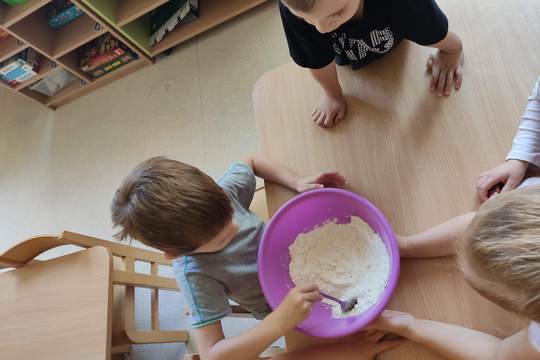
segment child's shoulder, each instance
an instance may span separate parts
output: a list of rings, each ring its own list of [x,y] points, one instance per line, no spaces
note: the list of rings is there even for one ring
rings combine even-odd
[[[256,185],[256,180],[254,172],[250,166],[243,162],[234,162],[217,182],[225,191],[234,197],[239,199],[245,196],[251,197],[255,191]]]

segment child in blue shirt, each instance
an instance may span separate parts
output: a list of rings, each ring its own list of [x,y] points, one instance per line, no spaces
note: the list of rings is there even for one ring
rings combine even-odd
[[[309,177],[302,177],[272,161],[259,156],[251,156],[243,162],[233,164],[217,183],[198,169],[184,163],[161,157],[152,158],[139,164],[124,180],[115,194],[111,207],[113,224],[119,228],[118,239],[133,238],[164,252],[167,257],[173,259],[173,265],[179,287],[191,309],[190,321],[195,329],[195,335],[202,360],[252,360],[276,340],[308,317],[313,303],[322,299],[316,287],[294,288],[273,313],[265,301],[259,284],[256,264],[258,247],[265,225],[249,208],[255,189],[255,176],[280,184],[300,193],[306,191],[327,186],[340,187],[344,185],[345,179],[338,172],[327,172]],[[228,300],[233,300],[262,321],[255,327],[234,338],[225,339],[220,320],[232,312]]]

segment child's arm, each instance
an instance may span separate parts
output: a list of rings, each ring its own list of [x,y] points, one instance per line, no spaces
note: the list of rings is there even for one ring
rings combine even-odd
[[[407,341],[403,339],[386,340],[382,340],[383,336],[387,333],[378,331],[373,333],[364,332],[357,334],[343,342],[337,344],[316,346],[305,349],[287,353],[281,355],[276,357],[272,357],[272,360],[326,360],[330,359],[343,360],[372,360],[385,351],[403,344]]]
[[[398,240],[400,249],[400,255],[403,257],[436,257],[454,255],[454,242],[463,235],[475,215],[475,212],[470,212],[451,219],[425,231],[411,236],[398,236]]]
[[[313,303],[322,299],[316,287],[293,288],[279,307],[253,328],[235,337],[225,338],[220,321],[194,330],[200,354],[202,360],[253,360],[276,340],[308,317],[311,312]]]
[[[523,330],[505,339],[501,339],[475,330],[453,325],[433,321],[417,319],[410,314],[393,311],[386,311],[369,327],[381,330],[391,332],[423,345],[449,359],[464,360],[532,360],[540,358],[540,353],[535,350],[529,342],[527,330]]]
[[[463,63],[463,46],[459,37],[453,31],[448,31],[446,37],[441,41],[430,46],[440,50],[436,53],[428,58],[427,66],[431,71],[432,75],[430,88],[431,92],[435,92],[439,96],[449,96],[453,88],[458,91],[462,85]]]
[[[505,192],[514,189],[523,179],[530,163],[540,168],[540,77],[531,95],[528,99],[528,103],[524,112],[520,126],[513,142],[512,148],[506,159],[507,161],[491,170],[480,174],[477,184],[477,192],[481,200],[485,202],[492,192]],[[500,183],[505,184],[501,189],[496,187]]]
[[[341,86],[340,85],[336,68],[336,63],[333,61],[325,67],[318,69],[310,69],[310,73],[323,89],[324,95],[319,104],[312,114],[312,120],[318,125],[322,127],[331,127],[337,122],[343,119],[347,110],[347,101],[343,95]]]
[[[284,186],[299,193],[314,189],[326,187],[343,187],[345,180],[343,176],[337,172],[324,172],[313,176],[305,177],[300,177],[294,172],[274,161],[259,155],[252,155],[245,160],[245,163],[252,168],[256,176],[260,177],[266,180],[271,181]]]

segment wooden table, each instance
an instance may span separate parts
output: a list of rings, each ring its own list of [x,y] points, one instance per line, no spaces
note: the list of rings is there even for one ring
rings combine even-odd
[[[479,173],[500,163],[509,149],[528,96],[540,72],[540,56],[535,46],[540,43],[540,3],[536,0],[439,0],[439,4],[450,18],[451,27],[464,39],[466,62],[463,88],[448,99],[440,99],[429,93],[429,78],[424,73],[426,59],[431,50],[405,41],[388,56],[356,72],[346,68],[340,69],[341,84],[349,100],[348,117],[333,130],[320,129],[311,122],[309,115],[320,99],[321,91],[308,72],[292,64],[287,64],[264,75],[255,86],[253,97],[261,151],[304,175],[327,169],[339,169],[348,179],[348,188],[366,197],[382,210],[398,233],[409,235],[476,207],[475,182]],[[400,284],[388,308],[411,312],[417,316],[472,327],[499,336],[508,335],[523,325],[519,320],[476,294],[466,283],[455,267],[453,258],[421,260],[403,260]],[[422,347],[410,344],[383,355],[384,359],[417,360],[441,358]],[[273,213],[294,194],[276,185],[267,184],[268,210]],[[318,340],[303,339],[290,345],[293,349],[305,346]]]
[[[0,275],[0,326],[1,342],[0,359],[80,360],[102,360],[110,358],[111,348],[111,323],[110,319],[112,299],[112,258],[108,250],[103,247],[95,247],[90,249],[44,262],[30,264],[18,269]]]

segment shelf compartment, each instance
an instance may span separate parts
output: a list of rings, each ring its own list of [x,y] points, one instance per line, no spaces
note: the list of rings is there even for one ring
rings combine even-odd
[[[22,5],[11,6],[4,4],[0,4],[0,23],[3,27],[7,28],[49,3],[52,0],[32,0]]]
[[[36,75],[29,79],[21,83],[14,87],[15,90],[19,91],[37,82],[45,77],[53,71],[58,66],[55,62],[48,59],[44,58],[39,71]]]
[[[76,49],[57,59],[57,61],[74,74],[90,83],[95,81],[100,78],[95,78],[90,74],[83,72],[80,67],[81,51],[81,47]],[[127,64],[125,64],[118,68],[119,69],[130,64],[133,60]],[[128,46],[124,44],[125,47],[131,52],[133,52]],[[108,34],[116,39],[116,37],[112,34],[108,33]],[[111,72],[118,71],[116,69]],[[118,40],[123,43],[121,39]],[[106,62],[107,64],[110,60]],[[138,55],[134,53],[136,56]]]
[[[140,58],[121,67],[114,71],[94,80],[92,83],[88,83],[81,80],[70,85],[52,97],[46,99],[45,104],[54,109],[72,100],[92,91],[118,79],[128,75],[149,64]]]
[[[28,88],[23,88],[19,93],[37,102],[42,104],[46,104],[47,98],[47,96],[38,92],[31,90],[27,87]]]
[[[79,69],[80,53],[79,48],[76,49],[61,57],[56,60],[68,70],[80,78],[85,80],[88,82],[92,82],[92,78],[88,75],[81,71],[80,67]]]
[[[50,57],[54,59],[58,58],[79,47],[83,44],[101,35],[106,31],[101,25],[85,14],[82,15],[68,24],[58,29],[51,28],[46,22],[46,16],[47,8],[43,7],[15,24],[10,29],[14,33],[27,41],[33,47]]]
[[[1,62],[20,52],[28,47],[28,44],[25,43],[11,36],[6,39],[0,41],[0,62]]]
[[[137,1],[129,0],[117,0],[116,25],[121,27],[133,21],[150,12],[156,8],[166,3],[169,0],[141,0]]]
[[[95,12],[99,16],[107,21],[113,27],[118,28],[127,24],[148,13],[154,9],[166,3],[169,0],[86,0],[79,0]]]
[[[168,34],[159,42],[151,48],[151,57],[155,56],[193,37],[233,18],[259,5],[263,4],[267,0],[199,0],[199,18],[191,22],[176,27],[172,32]]]

